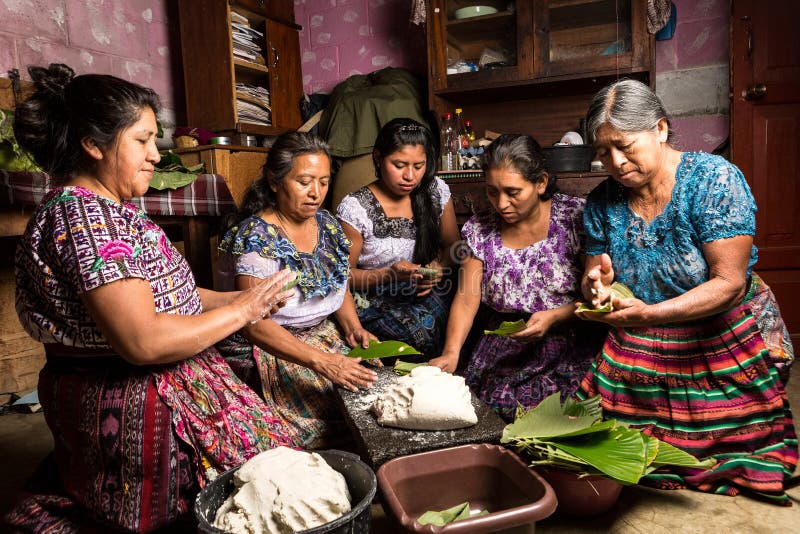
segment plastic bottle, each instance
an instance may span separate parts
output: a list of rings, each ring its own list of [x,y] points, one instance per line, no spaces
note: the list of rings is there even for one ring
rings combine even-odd
[[[455,118],[456,124],[455,126],[460,143],[460,147],[463,149],[469,148],[469,137],[464,120],[461,108],[455,108]]]
[[[457,170],[457,152],[454,148],[457,141],[453,118],[451,113],[446,113],[442,118],[440,146],[441,152],[441,161],[440,170],[445,171]]]
[[[470,146],[475,142],[476,138],[476,136],[474,130],[473,131],[471,120],[465,120],[464,123],[465,125]]]

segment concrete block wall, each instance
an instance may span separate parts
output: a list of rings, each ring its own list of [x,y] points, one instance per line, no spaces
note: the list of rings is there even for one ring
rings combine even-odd
[[[160,118],[165,127],[174,126],[173,79],[170,67],[169,27],[167,19],[167,0],[3,0],[0,4],[0,76],[6,77],[8,69],[17,68],[24,79],[30,79],[25,69],[29,65],[47,65],[54,62],[69,64],[78,74],[93,73],[111,74],[153,88],[162,99],[163,109]],[[174,32],[177,24],[171,24]]]
[[[656,90],[672,119],[673,130],[676,135],[675,145],[681,150],[702,150],[710,152],[726,140],[729,132],[729,23],[730,10],[729,0],[673,0],[677,10],[677,24],[674,36],[671,40],[656,42]]]

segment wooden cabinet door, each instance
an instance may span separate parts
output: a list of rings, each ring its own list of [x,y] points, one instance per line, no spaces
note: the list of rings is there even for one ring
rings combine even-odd
[[[611,73],[623,74],[645,69],[653,47],[653,38],[646,30],[646,0],[534,0],[534,69],[536,77],[549,77],[593,73]]]
[[[732,140],[732,160],[741,169],[751,186],[757,205],[755,245],[760,249],[756,270],[774,290],[796,348],[800,339],[800,195],[800,54],[800,35],[795,27],[797,4],[795,0],[734,0],[731,22]]]
[[[267,51],[267,65],[269,69],[270,89],[273,125],[278,128],[297,129],[302,123],[300,109],[300,102],[303,95],[301,66],[300,61],[299,32],[294,28],[267,18],[266,23]]]
[[[429,75],[428,84],[431,91],[447,89],[446,69],[447,65],[447,54],[446,27],[447,15],[445,9],[445,0],[430,0],[427,16],[427,37],[428,69]]]
[[[236,125],[235,100],[232,89],[234,85],[234,74],[228,4],[217,0],[178,0],[182,62],[185,81],[184,85],[187,121],[189,125],[220,131],[233,129]]]

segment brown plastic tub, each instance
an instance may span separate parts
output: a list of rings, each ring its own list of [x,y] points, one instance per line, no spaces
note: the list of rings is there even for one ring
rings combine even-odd
[[[422,533],[486,533],[526,525],[530,525],[551,515],[557,507],[556,496],[549,484],[540,476],[525,465],[515,453],[498,445],[481,444],[459,446],[395,458],[382,465],[377,472],[378,485],[383,501],[386,514],[409,532]],[[485,510],[490,514],[450,523],[444,526],[421,525],[415,520],[426,511],[447,509],[465,501],[469,502],[472,514]]]

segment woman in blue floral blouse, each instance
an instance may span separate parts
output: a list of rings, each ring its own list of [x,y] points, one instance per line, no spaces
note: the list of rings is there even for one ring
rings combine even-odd
[[[292,132],[280,135],[271,149],[260,179],[253,184],[220,244],[220,266],[223,282],[231,288],[246,288],[287,267],[296,273],[297,283],[287,304],[267,320],[254,323],[220,344],[219,348],[237,374],[257,389],[294,434],[295,441],[309,448],[326,447],[336,443],[345,429],[332,395],[334,384],[353,389],[369,386],[375,380],[375,373],[359,364],[360,360],[347,357],[350,347],[360,344],[366,347],[373,336],[361,326],[348,285],[350,243],[336,219],[328,212],[320,209],[330,183],[330,157],[326,144],[314,135]]]

